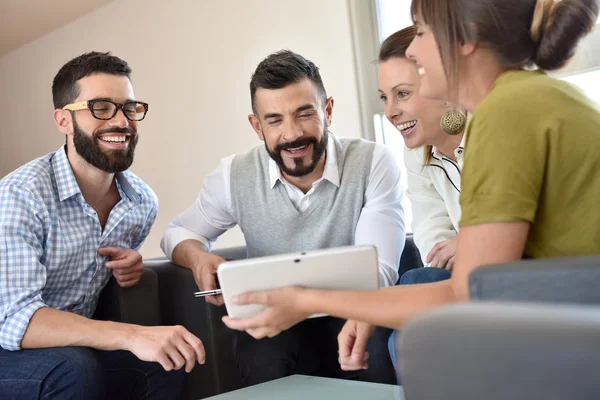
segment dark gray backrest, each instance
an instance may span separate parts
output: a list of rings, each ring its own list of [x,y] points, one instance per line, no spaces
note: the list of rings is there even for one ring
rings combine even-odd
[[[414,242],[412,234],[407,234],[406,238],[405,245],[401,258],[399,268],[399,277],[402,277],[403,274],[408,271],[415,268],[423,267],[423,265],[420,253],[417,247]]]
[[[493,265],[481,267],[472,272],[469,277],[469,292],[472,300],[528,301],[537,302],[550,302],[592,304],[600,304],[600,256],[575,257],[527,260],[497,265]]]
[[[410,322],[397,340],[397,352],[406,400],[434,399],[455,400],[572,400],[594,400],[600,398],[600,380],[596,375],[600,368],[600,308],[589,306],[558,305],[554,304],[510,303],[490,303],[463,304],[440,308]]]

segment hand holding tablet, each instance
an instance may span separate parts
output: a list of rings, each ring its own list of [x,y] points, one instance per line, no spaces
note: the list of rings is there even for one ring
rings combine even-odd
[[[290,286],[300,286],[321,289],[360,290],[377,290],[379,286],[379,276],[376,250],[374,246],[346,246],[333,248],[223,262],[218,266],[217,273],[228,314],[230,318],[239,319],[247,318],[263,310],[264,306],[255,304],[245,305],[237,305],[232,303],[232,297],[248,292],[265,291]]]

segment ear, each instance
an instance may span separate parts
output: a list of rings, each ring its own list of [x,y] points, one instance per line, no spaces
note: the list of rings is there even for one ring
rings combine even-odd
[[[73,124],[72,117],[71,113],[67,110],[55,109],[53,115],[53,117],[56,125],[61,132],[66,135],[69,135],[73,133]]]
[[[248,120],[253,128],[257,134],[258,138],[262,141],[265,141],[264,137],[261,124],[258,118],[253,114],[249,114],[248,116]]]
[[[473,54],[477,48],[477,42],[473,41],[468,42],[460,44],[460,49],[459,51],[462,56],[468,56]]]
[[[329,97],[326,102],[325,109],[325,119],[328,127],[329,125],[330,127],[332,120],[332,115],[334,104],[334,99],[333,97]]]

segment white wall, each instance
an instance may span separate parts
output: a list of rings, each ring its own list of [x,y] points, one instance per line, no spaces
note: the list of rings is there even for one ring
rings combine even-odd
[[[218,165],[219,159],[232,153],[246,150],[260,143],[246,120],[250,107],[248,84],[251,74],[258,63],[273,51],[288,48],[306,56],[319,66],[328,93],[336,98],[332,131],[342,136],[361,136],[349,9],[346,0],[306,0],[299,2],[288,0],[144,0],[117,0],[36,41],[0,57],[0,108],[2,115],[0,126],[0,177],[32,159],[57,149],[65,141],[52,122],[51,82],[58,69],[69,59],[89,50],[108,51],[128,61],[133,69],[132,79],[137,98],[150,104],[149,114],[140,127],[140,141],[132,169],[154,188],[160,200],[159,217],[142,251],[145,257],[160,256],[159,240],[169,220],[194,201],[204,177]],[[220,238],[215,247],[243,244],[241,232],[232,231]]]

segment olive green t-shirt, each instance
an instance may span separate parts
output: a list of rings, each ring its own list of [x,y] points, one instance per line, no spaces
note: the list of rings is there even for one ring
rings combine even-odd
[[[532,223],[526,243],[524,256],[536,258],[600,254],[600,108],[575,87],[566,82],[551,78],[541,71],[508,71],[499,77],[490,93],[476,109],[467,134],[460,200],[462,211],[461,227],[492,222],[526,221]]]

